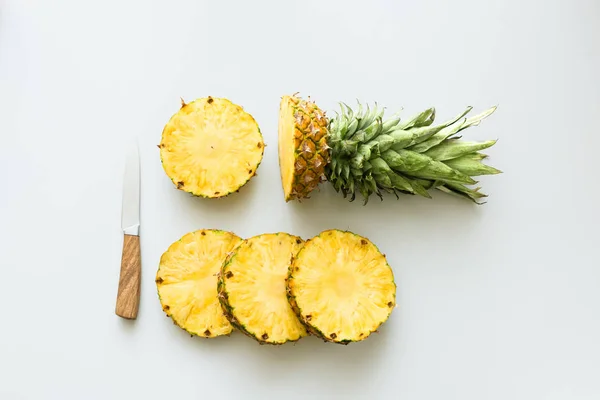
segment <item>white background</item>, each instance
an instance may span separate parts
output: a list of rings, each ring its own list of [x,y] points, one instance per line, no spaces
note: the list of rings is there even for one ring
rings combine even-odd
[[[510,1],[443,0],[364,1],[64,1],[0,0],[0,307],[0,399],[277,399],[600,399],[600,264],[598,260],[600,109],[600,3],[594,0]],[[308,238],[327,228],[350,229],[371,239],[386,253],[397,277],[399,306],[379,334],[362,343],[348,346],[329,345],[312,338],[284,347],[261,346],[240,334],[212,341],[189,337],[163,315],[155,292],[154,277],[161,253],[187,231],[210,227],[229,229],[243,236],[282,230]],[[378,102],[393,112],[404,107],[404,116],[434,105],[441,121],[472,105],[475,113],[498,103],[497,113],[464,133],[467,140],[500,139],[487,153],[503,174],[481,179],[489,203],[480,206],[436,192],[433,200],[409,197],[349,203],[327,186],[303,204],[284,204],[279,178],[276,132],[279,96],[297,91],[310,96],[331,113],[340,101]],[[161,168],[157,146],[164,123],[179,107],[180,96],[188,100],[209,95],[228,97],[256,117],[268,145],[258,176],[233,197],[217,201],[197,199],[175,190]],[[142,168],[142,233],[143,283],[139,319],[131,324],[114,315],[122,239],[120,224],[122,177],[126,148],[136,137],[140,144]]]

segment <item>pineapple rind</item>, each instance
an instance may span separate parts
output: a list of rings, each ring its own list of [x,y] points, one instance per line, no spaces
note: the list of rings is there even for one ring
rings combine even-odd
[[[299,321],[287,300],[286,285],[287,273],[292,257],[302,246],[304,242],[300,237],[281,232],[262,234],[246,239],[229,254],[224,262],[219,275],[217,287],[218,297],[225,315],[233,326],[241,332],[261,344],[281,345],[287,342],[295,342],[308,335],[304,325]],[[259,313],[271,308],[270,312],[274,313],[273,308],[278,307],[277,302],[282,309],[277,309],[277,314],[282,318],[278,326],[269,326],[269,322],[263,319],[254,322],[241,310],[236,311],[236,307],[244,306],[251,307],[253,312]],[[258,257],[256,266],[262,269],[253,276],[247,277],[247,281],[242,283],[249,285],[249,296],[255,304],[241,302],[241,285],[238,275],[252,273],[252,265],[247,265],[248,258]],[[265,283],[268,278],[281,280],[281,295],[274,291]],[[278,252],[276,246],[290,246],[289,258]],[[264,279],[259,286],[250,286],[256,280]],[[232,279],[236,279],[235,283],[229,283],[236,288],[228,287],[228,282]],[[260,296],[272,296],[261,302]],[[236,263],[242,263],[243,268],[239,269]],[[275,331],[285,330],[283,335]],[[280,284],[275,280],[276,285]]]
[[[238,191],[254,177],[263,159],[265,146],[262,133],[254,117],[238,105],[225,98],[215,98],[208,96],[188,103],[182,102],[182,106],[169,120],[163,130],[159,146],[161,163],[165,172],[176,188],[198,197],[211,198],[224,198]]]
[[[216,277],[212,278],[219,270],[223,259],[243,240],[232,232],[216,229],[200,229],[183,235],[180,239],[171,244],[161,257],[155,280],[159,300],[165,314],[173,320],[174,324],[193,336],[205,338],[214,338],[220,336],[229,336],[233,328],[222,312],[218,299],[216,288]],[[193,246],[194,241],[198,244],[198,240],[210,241],[207,245],[214,245],[221,241],[222,252],[203,259],[207,262],[201,266],[211,269],[202,271],[189,260],[183,262],[185,246]],[[187,319],[182,319],[180,314],[188,309],[188,319],[190,315],[203,317],[207,322],[203,327],[196,326]],[[183,290],[175,296],[172,290],[168,291],[167,286],[173,284],[187,287],[188,291]],[[187,301],[183,305],[175,301],[182,296],[187,296]],[[199,274],[205,274],[207,281],[199,280],[194,283],[194,278],[198,278]],[[176,270],[173,267],[173,259],[179,259]],[[204,307],[200,311],[196,307],[200,303],[204,303]],[[178,279],[176,275],[186,275],[187,279]],[[191,285],[196,286],[196,293],[190,290]],[[210,292],[208,296],[203,295]]]
[[[328,121],[323,111],[312,101],[302,99],[295,95],[290,96],[283,96],[280,104],[279,125],[278,129],[279,141],[279,163],[285,201],[308,198],[309,193],[316,189],[319,183],[325,180],[325,169],[329,161],[329,147],[327,143],[327,129]]]
[[[385,257],[373,243],[366,238],[351,232],[334,229],[330,229],[322,232],[314,238],[306,240],[304,245],[293,259],[288,271],[287,288],[287,293],[288,301],[301,322],[305,325],[307,331],[325,341],[340,344],[346,345],[352,342],[356,342],[364,340],[372,333],[377,331],[389,318],[396,305],[396,286],[391,268],[385,259]],[[370,246],[373,254],[380,258],[379,269],[383,269],[388,274],[389,282],[384,282],[389,293],[384,290],[377,294],[386,295],[387,307],[387,312],[376,321],[372,328],[360,331],[356,336],[351,338],[331,335],[331,332],[324,332],[317,322],[307,315],[299,304],[298,300],[300,290],[296,281],[300,265],[305,252],[308,252],[315,241],[323,241],[324,243],[317,245],[326,247],[327,238],[336,235],[340,235],[347,239],[351,237],[358,239],[362,246]],[[341,252],[349,252],[351,248],[343,248]],[[327,265],[326,260],[321,258],[322,265]],[[329,304],[329,308],[336,306]],[[329,297],[327,301],[333,301]],[[324,287],[328,286],[324,283]]]

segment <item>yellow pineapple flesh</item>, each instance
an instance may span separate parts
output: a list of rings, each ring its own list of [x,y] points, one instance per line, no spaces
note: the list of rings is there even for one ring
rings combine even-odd
[[[260,235],[244,240],[229,257],[223,266],[219,279],[219,297],[223,310],[232,324],[242,332],[261,343],[280,344],[298,340],[307,335],[306,329],[298,319],[287,300],[286,289],[286,278],[291,260],[303,244],[302,238],[284,233],[273,233]]]
[[[223,313],[217,297],[217,276],[227,255],[243,240],[231,232],[216,230],[198,230],[185,235],[171,245],[161,257],[159,267],[156,276],[156,282],[159,299],[165,313],[173,319],[174,323],[191,334],[207,338],[230,334],[233,328]]]
[[[254,118],[239,106],[226,99],[208,97],[196,100],[187,104],[183,103],[181,109],[170,118],[163,131],[161,141],[159,145],[162,164],[165,172],[177,188],[197,196],[212,198],[223,197],[238,190],[252,178],[262,160],[264,151],[264,141],[258,125]]]
[[[395,305],[396,288],[393,273],[384,256],[371,241],[354,233],[337,230],[327,230],[305,243],[290,266],[288,280],[288,293],[289,301],[299,318],[307,327],[310,332],[326,341],[344,344],[364,340],[388,319]]]
[[[280,103],[278,137],[278,148],[280,169],[285,201],[306,198],[325,177],[325,168],[329,161],[329,148],[327,144],[327,119],[324,112],[316,106],[314,102],[301,99],[296,96],[283,96]]]

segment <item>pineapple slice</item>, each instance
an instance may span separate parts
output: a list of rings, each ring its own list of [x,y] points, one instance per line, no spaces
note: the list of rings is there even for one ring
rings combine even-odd
[[[354,233],[337,230],[327,230],[306,242],[291,264],[288,279],[288,291],[289,301],[298,316],[311,333],[327,341],[344,344],[364,340],[388,319],[395,305],[396,288],[393,273],[384,256],[371,241]]]
[[[261,343],[280,344],[290,341],[296,341],[307,335],[307,331],[298,319],[287,301],[286,288],[286,278],[291,260],[304,243],[301,238],[284,233],[273,233],[260,235],[244,240],[228,258],[221,271],[218,287],[219,297],[224,311],[231,323],[242,332]]]
[[[199,99],[187,104],[183,103],[181,109],[170,118],[163,131],[161,141],[159,145],[162,164],[165,172],[177,188],[197,196],[212,198],[223,197],[238,190],[252,178],[262,160],[264,151],[264,141],[257,123],[254,118],[239,106],[226,99],[208,97]]]
[[[217,276],[227,255],[243,240],[233,233],[219,230],[199,230],[185,235],[171,245],[161,257],[156,277],[156,282],[159,298],[162,306],[167,315],[173,319],[174,323],[191,334],[208,338],[230,334],[233,328],[224,315],[220,306],[217,295]]]

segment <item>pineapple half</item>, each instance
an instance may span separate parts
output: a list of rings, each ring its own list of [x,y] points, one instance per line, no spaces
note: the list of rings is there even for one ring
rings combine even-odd
[[[161,159],[164,171],[177,188],[195,195],[210,198],[224,197],[238,190],[254,176],[262,160],[264,151],[264,141],[258,125],[254,118],[240,106],[222,98],[214,98],[209,96],[189,103],[182,102],[181,109],[172,116],[164,128],[159,146]]]
[[[353,233],[334,229],[324,231],[314,238],[307,240],[290,265],[288,279],[288,300],[298,317],[310,332],[326,341],[345,344],[364,340],[381,326],[389,317],[396,304],[396,287],[392,270],[388,264],[385,257],[371,241]]]
[[[231,334],[233,328],[223,313],[217,297],[217,276],[228,253],[241,243],[242,239],[233,233],[219,230],[204,229],[188,233],[172,244],[161,257],[155,280],[161,305],[165,313],[173,319],[174,323],[192,335],[208,338]]]
[[[481,162],[488,156],[479,151],[493,146],[497,141],[471,142],[461,140],[458,134],[468,127],[477,125],[496,110],[496,106],[470,118],[466,117],[472,106],[453,118],[440,124],[434,124],[435,109],[431,108],[405,119],[401,119],[398,114],[386,119],[382,108],[359,105],[356,111],[341,103],[341,113],[331,119],[312,101],[293,95],[282,97],[279,111],[278,148],[281,177],[285,201],[305,199],[322,181],[329,181],[337,192],[353,201],[358,193],[362,195],[366,204],[373,193],[383,199],[382,193],[421,195],[430,199],[429,189],[435,189],[463,197],[477,203],[488,195],[468,186],[478,183],[473,177],[502,172]]]
[[[228,258],[224,264],[220,274],[218,286],[219,298],[224,312],[232,324],[242,332],[261,343],[278,344],[296,341],[307,335],[306,329],[296,316],[287,299],[286,290],[286,279],[291,259],[303,245],[303,240],[299,237],[284,233],[271,233],[260,235],[244,240]]]

